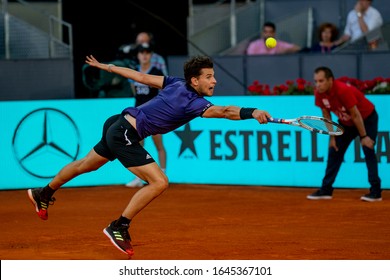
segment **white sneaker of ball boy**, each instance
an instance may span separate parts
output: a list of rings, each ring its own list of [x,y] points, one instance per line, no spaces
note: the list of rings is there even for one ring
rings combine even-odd
[[[134,179],[125,185],[127,187],[132,187],[134,188],[139,187],[143,187],[144,185],[143,181],[138,177],[134,177],[136,178]]]
[[[127,187],[137,188],[138,187],[142,187],[148,183],[143,181],[143,180],[136,176],[134,179],[126,184],[124,185]],[[162,170],[165,174],[166,173],[166,169],[164,168],[162,168]]]

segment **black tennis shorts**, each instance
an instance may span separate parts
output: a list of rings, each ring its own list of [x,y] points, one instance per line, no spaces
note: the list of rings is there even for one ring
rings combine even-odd
[[[120,114],[109,117],[105,122],[103,126],[102,139],[93,147],[96,153],[112,161],[118,159],[124,167],[128,168],[129,167],[140,166],[151,163],[155,161],[139,142],[142,141],[141,140],[135,128],[125,119],[123,115]]]

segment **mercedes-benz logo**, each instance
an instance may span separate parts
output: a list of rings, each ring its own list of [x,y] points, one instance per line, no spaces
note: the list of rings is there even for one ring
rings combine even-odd
[[[58,109],[50,108],[41,108],[31,112],[21,119],[16,128],[13,136],[12,145],[15,157],[20,165],[25,171],[34,176],[40,178],[53,178],[63,166],[75,160],[79,154],[80,144],[80,136],[79,131],[74,121],[66,114]]]

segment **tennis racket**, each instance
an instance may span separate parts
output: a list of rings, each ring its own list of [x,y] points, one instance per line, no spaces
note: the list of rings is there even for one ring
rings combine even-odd
[[[335,136],[343,134],[344,129],[341,125],[330,120],[322,117],[312,116],[303,116],[293,119],[269,118],[268,117],[268,122],[284,124],[302,127],[303,128],[317,133],[330,135]]]

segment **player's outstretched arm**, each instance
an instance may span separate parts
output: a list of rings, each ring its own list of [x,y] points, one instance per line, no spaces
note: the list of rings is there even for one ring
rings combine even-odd
[[[266,111],[261,110],[254,108],[246,108],[235,106],[218,106],[214,105],[207,109],[202,116],[206,118],[224,118],[232,120],[240,120],[253,118],[257,120],[260,124],[265,124],[269,121],[266,119],[272,116]]]
[[[107,64],[101,63],[91,55],[86,57],[86,63],[93,67],[120,75],[124,77],[138,82],[144,84],[157,88],[162,88],[163,84],[164,77],[162,76],[152,75],[139,72],[129,68],[116,66],[112,64]]]

